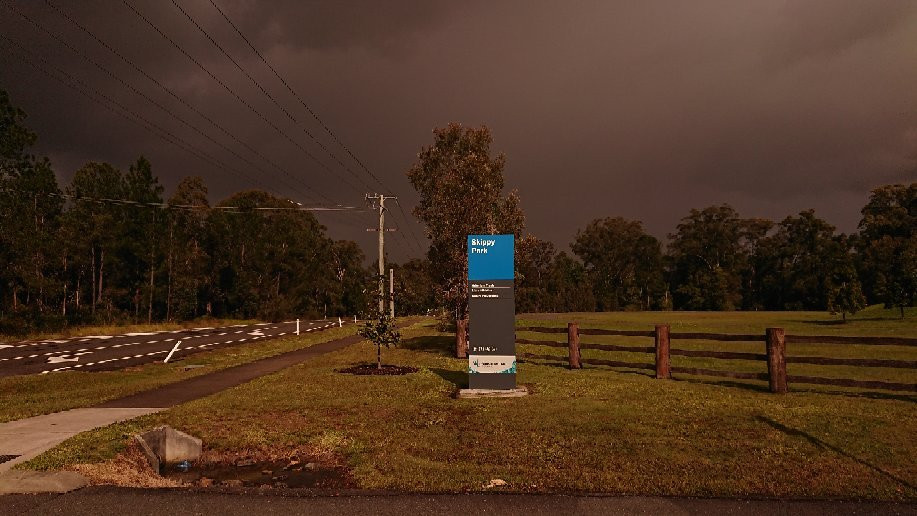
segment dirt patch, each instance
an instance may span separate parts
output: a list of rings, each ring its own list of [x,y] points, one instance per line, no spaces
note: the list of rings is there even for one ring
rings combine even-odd
[[[289,488],[293,489],[310,488],[326,489],[331,488],[347,488],[356,486],[347,469],[339,465],[301,460],[294,458],[264,462],[257,462],[252,459],[240,459],[232,463],[205,463],[193,465],[186,472],[172,467],[163,473],[165,478],[173,481],[200,487],[241,488]]]
[[[338,370],[339,373],[358,375],[403,375],[417,372],[419,369],[408,366],[400,366],[383,364],[380,369],[376,364],[361,364]]]
[[[101,463],[89,464],[75,464],[70,469],[80,473],[87,478],[92,485],[114,485],[126,487],[152,488],[171,487],[178,487],[182,486],[181,482],[168,478],[161,477],[152,469],[139,445],[132,439],[126,450],[110,460]]]

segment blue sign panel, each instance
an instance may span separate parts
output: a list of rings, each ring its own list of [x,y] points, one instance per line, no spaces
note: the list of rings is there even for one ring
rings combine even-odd
[[[469,327],[468,335],[469,387],[473,389],[511,389],[516,387],[515,319],[514,298],[514,235],[469,235],[468,240],[468,281]]]
[[[468,280],[514,280],[514,235],[468,235]]]

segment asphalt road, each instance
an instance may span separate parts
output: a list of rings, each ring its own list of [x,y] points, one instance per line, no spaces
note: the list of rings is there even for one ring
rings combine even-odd
[[[153,515],[190,514],[248,515],[253,514],[307,514],[351,516],[357,514],[415,515],[430,514],[517,514],[526,516],[579,514],[588,515],[635,514],[666,515],[801,515],[874,514],[905,515],[914,514],[917,509],[913,503],[881,503],[817,500],[754,500],[644,497],[487,494],[346,494],[335,496],[286,496],[264,492],[229,493],[192,491],[181,489],[147,489],[92,487],[61,495],[0,495],[0,514],[119,514]]]
[[[296,330],[295,320],[277,323],[259,323],[248,325],[236,325],[214,328],[200,328],[166,331],[129,333],[111,336],[88,336],[9,343],[0,343],[0,377],[31,374],[47,374],[60,371],[97,371],[114,370],[164,360],[179,341],[179,346],[169,361],[173,361],[200,352],[294,334]],[[300,321],[300,333],[314,332],[337,326],[338,320]]]

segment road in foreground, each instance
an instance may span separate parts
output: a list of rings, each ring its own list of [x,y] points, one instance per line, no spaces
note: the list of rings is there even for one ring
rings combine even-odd
[[[283,495],[261,492],[230,493],[193,491],[181,489],[161,489],[151,490],[105,487],[92,487],[65,494],[27,495],[7,495],[0,497],[0,513],[17,515],[61,513],[74,514],[123,514],[127,506],[132,514],[307,514],[339,515],[368,514],[478,514],[482,513],[538,515],[577,514],[656,514],[679,515],[697,514],[742,515],[796,514],[801,515],[864,514],[915,514],[917,504],[856,502],[823,500],[756,500],[644,497],[484,494],[348,494],[335,496]]]
[[[85,336],[68,338],[18,342],[10,344],[0,344],[0,377],[16,375],[41,374],[72,370],[85,371],[100,371],[120,369],[165,359],[179,341],[179,346],[170,360],[176,360],[198,352],[293,334],[296,330],[296,320],[277,323],[264,323],[150,332],[138,332],[112,336]],[[312,332],[338,326],[338,320],[300,321],[300,333]]]

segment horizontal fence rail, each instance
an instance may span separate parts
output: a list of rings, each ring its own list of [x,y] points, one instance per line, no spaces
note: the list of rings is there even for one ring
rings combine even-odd
[[[917,338],[891,337],[875,337],[869,336],[865,337],[847,336],[821,336],[799,335],[788,335],[786,338],[788,343],[799,344],[805,343],[828,344],[848,344],[871,345],[898,346],[917,346]]]
[[[567,328],[535,326],[519,327],[516,331],[554,335],[567,333],[567,342],[531,339],[517,339],[516,343],[568,349],[568,356],[523,353],[519,357],[537,360],[566,361],[571,369],[580,369],[583,364],[648,370],[655,371],[655,378],[671,378],[672,373],[696,376],[707,376],[768,381],[771,392],[786,392],[788,383],[824,385],[909,392],[917,392],[917,383],[910,383],[794,375],[787,375],[787,364],[803,364],[917,370],[917,361],[888,359],[823,357],[819,356],[786,356],[786,344],[829,344],[903,346],[917,346],[917,339],[900,337],[788,335],[780,328],[768,328],[763,335],[684,332],[671,333],[669,325],[657,325],[654,331],[604,329],[600,328],[579,328],[576,323],[569,323]],[[767,373],[728,371],[717,369],[670,366],[671,355],[687,357],[767,362]],[[764,353],[734,351],[694,350],[670,348],[672,339],[732,342],[751,342],[764,343]],[[583,359],[580,353],[583,349],[600,351],[655,354],[655,364],[599,359],[595,358]],[[580,343],[580,335],[635,337],[650,337],[656,339],[653,346]]]

